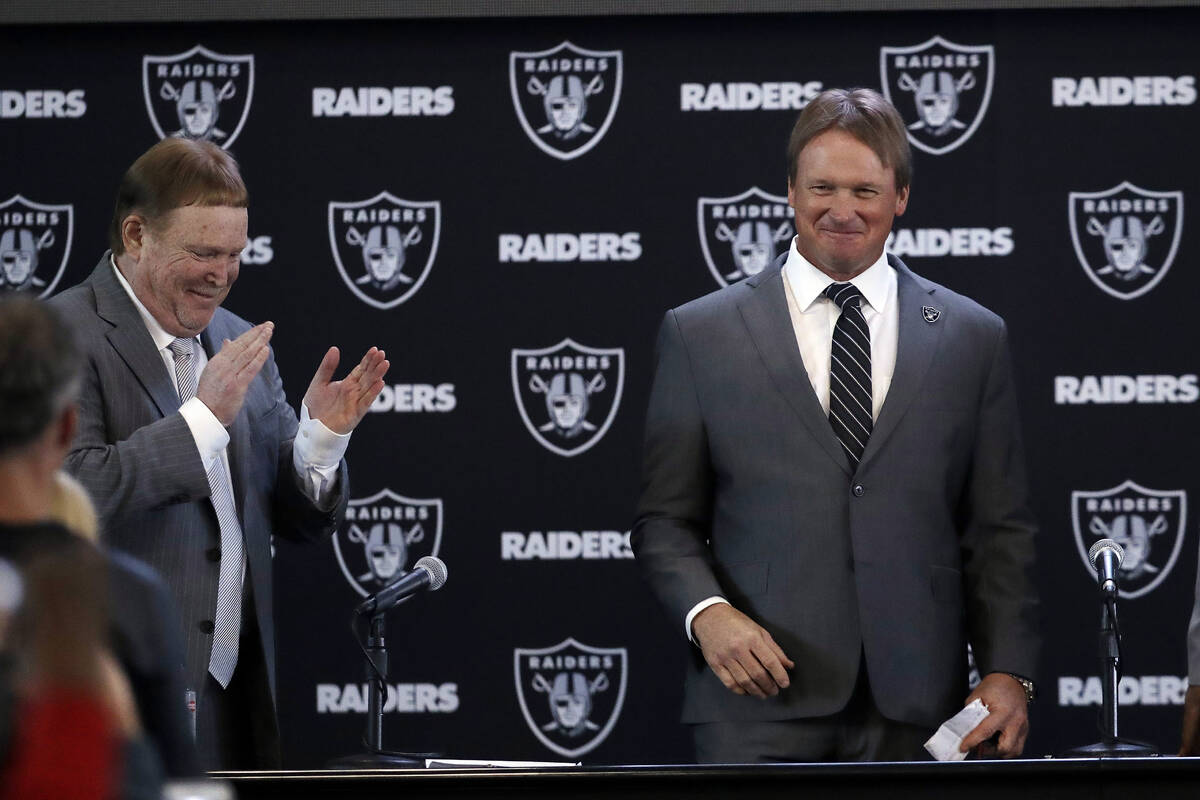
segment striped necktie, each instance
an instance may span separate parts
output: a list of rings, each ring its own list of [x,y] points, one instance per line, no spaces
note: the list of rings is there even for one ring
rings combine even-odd
[[[215,458],[207,471],[211,501],[218,518],[220,533],[220,565],[212,647],[209,663],[209,673],[224,687],[228,687],[238,658],[242,602],[243,558],[242,532],[236,511],[232,489],[226,475],[222,459]],[[195,396],[198,383],[194,338],[177,338],[169,345],[173,354],[180,402],[185,402]]]
[[[842,309],[832,335],[829,419],[834,430],[850,460],[852,468],[857,469],[873,426],[872,415],[871,347],[869,330],[860,307],[863,296],[852,283],[831,283],[823,292]]]

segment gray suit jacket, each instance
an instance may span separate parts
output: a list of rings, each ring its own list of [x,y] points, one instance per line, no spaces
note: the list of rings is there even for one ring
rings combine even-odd
[[[199,692],[204,682],[213,638],[205,623],[214,619],[219,571],[219,528],[204,468],[189,428],[179,412],[180,402],[162,359],[133,303],[115,278],[106,253],[87,280],[50,300],[79,332],[86,359],[80,403],[80,428],[65,465],[86,487],[98,506],[104,542],[151,564],[162,576],[181,610],[189,687]],[[244,535],[248,585],[253,589],[254,611],[262,642],[272,704],[275,696],[271,535],[315,540],[331,534],[342,517],[349,493],[345,463],[341,465],[335,499],[330,508],[316,508],[304,493],[292,463],[292,443],[299,423],[288,402],[272,355],[250,387],[241,410],[230,428],[228,451],[235,499]],[[220,308],[200,338],[210,358],[224,339],[232,340],[250,327],[248,322]]]
[[[833,714],[846,705],[864,655],[875,702],[885,717],[934,727],[960,707],[966,694],[966,648],[970,640],[981,672],[1003,671],[1033,677],[1037,660],[1036,601],[1031,581],[1035,526],[1029,511],[1017,412],[1004,324],[1000,318],[970,300],[912,274],[897,258],[888,258],[898,272],[899,342],[893,380],[858,470],[852,470],[806,375],[788,312],[781,274],[782,257],[760,274],[668,312],[659,333],[656,371],[648,409],[643,489],[632,539],[638,562],[675,622],[707,596],[720,595],[764,626],[796,664],[789,689],[767,700],[735,695],[723,687],[695,649],[686,679],[683,717],[686,722],[779,720]],[[941,311],[935,322],[925,321],[923,306]]]

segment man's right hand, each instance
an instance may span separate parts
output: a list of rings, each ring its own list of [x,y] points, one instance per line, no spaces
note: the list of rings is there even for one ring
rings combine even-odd
[[[269,344],[274,328],[273,322],[264,322],[245,332],[232,341],[225,340],[220,350],[208,362],[199,378],[196,395],[222,424],[227,427],[233,422],[243,404],[248,387],[261,370],[269,354]]]
[[[738,695],[748,694],[760,698],[777,695],[780,689],[785,689],[791,684],[786,670],[795,666],[765,629],[727,603],[717,603],[702,610],[692,621],[692,632],[710,668],[726,687]]]

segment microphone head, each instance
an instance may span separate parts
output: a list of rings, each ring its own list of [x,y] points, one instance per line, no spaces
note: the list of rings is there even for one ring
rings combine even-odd
[[[414,566],[414,569],[422,569],[428,573],[430,578],[430,582],[428,588],[431,591],[435,591],[441,588],[445,583],[448,577],[448,569],[445,563],[440,559],[434,556],[425,556],[418,560]]]
[[[1116,562],[1116,567],[1120,567],[1123,561],[1124,555],[1123,548],[1116,542],[1107,538],[1096,541],[1090,548],[1088,554],[1088,559],[1095,569],[1097,566],[1097,559],[1100,553],[1107,550],[1114,554]]]

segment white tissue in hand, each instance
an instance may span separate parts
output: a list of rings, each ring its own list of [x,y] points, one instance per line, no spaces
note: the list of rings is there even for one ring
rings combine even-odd
[[[935,733],[924,745],[926,750],[938,761],[962,761],[968,754],[960,750],[962,741],[990,712],[978,697],[953,717],[943,723]]]

